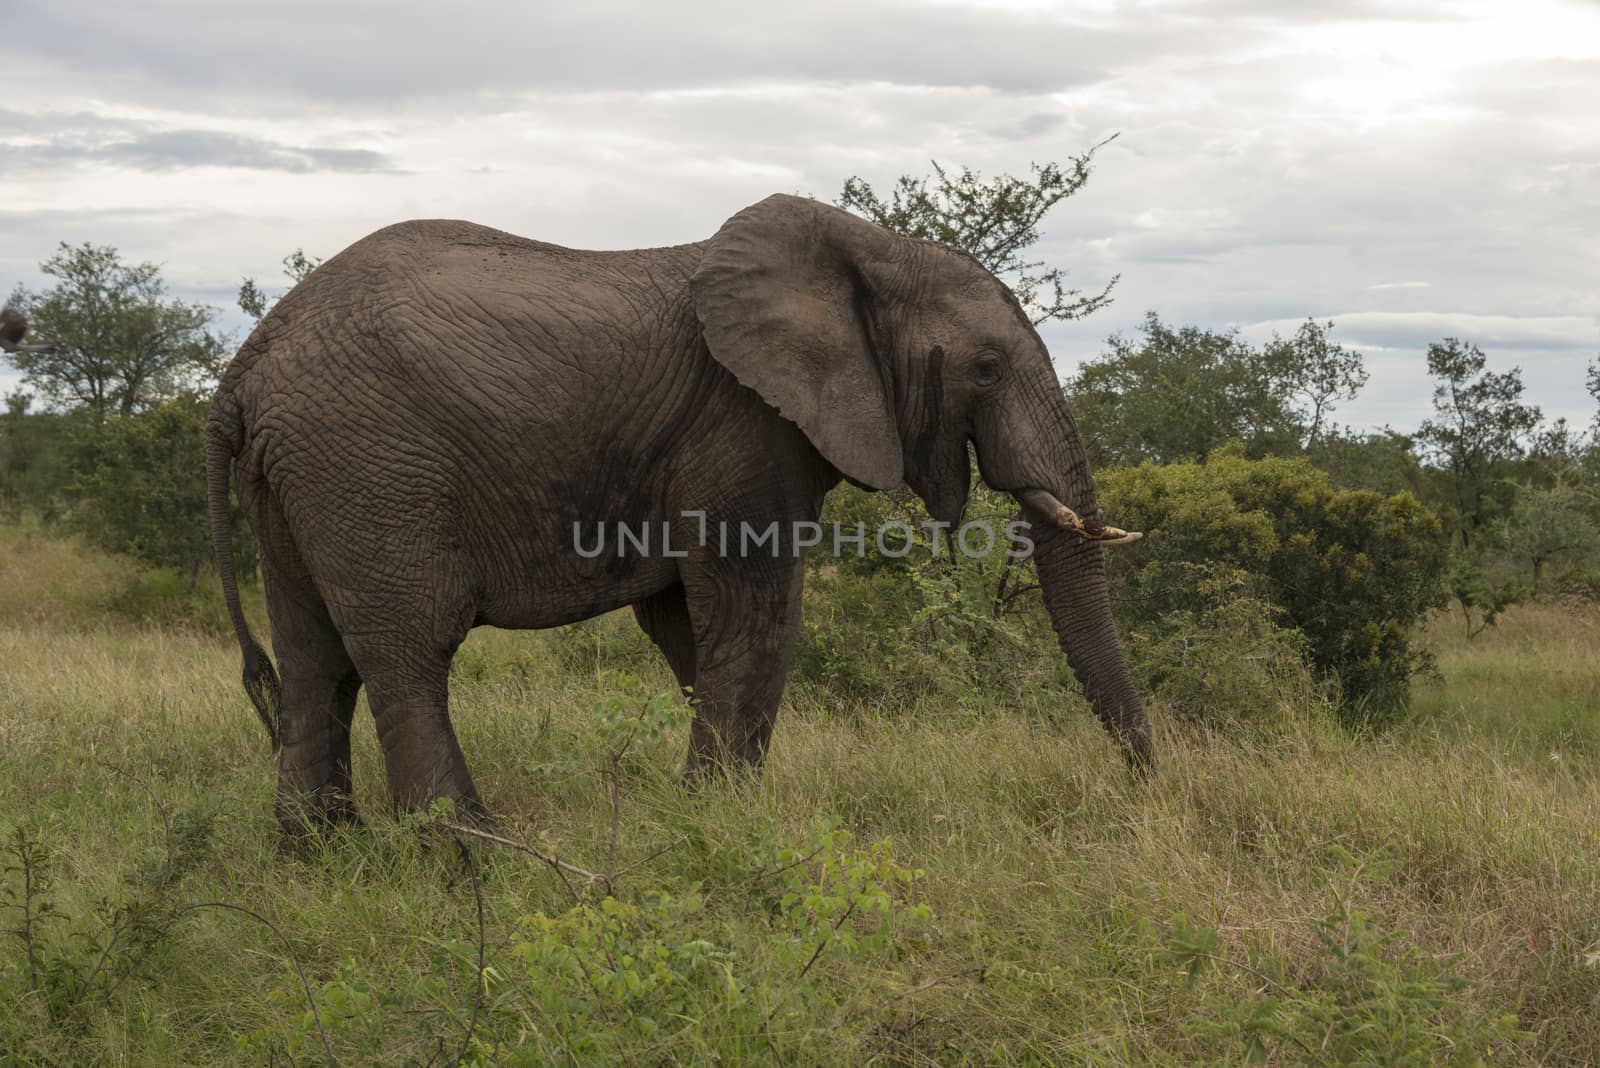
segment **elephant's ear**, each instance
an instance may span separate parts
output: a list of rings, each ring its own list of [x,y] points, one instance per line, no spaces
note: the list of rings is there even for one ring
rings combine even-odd
[[[689,283],[710,355],[801,429],[822,455],[853,482],[877,489],[892,488],[903,480],[903,451],[890,398],[889,369],[879,361],[865,309],[877,299],[868,280],[883,276],[901,241],[885,230],[831,206],[798,197],[774,195],[734,215],[709,242],[703,261]]]

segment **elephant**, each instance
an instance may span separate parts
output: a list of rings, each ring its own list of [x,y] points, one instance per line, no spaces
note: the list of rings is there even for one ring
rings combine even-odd
[[[969,495],[972,454],[987,485],[1015,496],[1031,525],[1042,597],[1067,658],[1097,715],[1135,768],[1152,764],[1151,729],[1113,629],[1102,544],[1137,538],[1103,522],[1079,431],[1041,338],[1009,288],[968,254],[935,242],[906,238],[840,209],[803,197],[776,194],[732,215],[708,241],[631,251],[585,251],[544,243],[463,221],[411,220],[372,233],[320,266],[271,308],[224,371],[206,422],[207,508],[227,606],[243,655],[245,688],[280,753],[275,811],[286,832],[358,819],[351,796],[350,726],[359,688],[367,686],[393,805],[403,811],[448,798],[462,811],[488,819],[448,715],[448,669],[471,627],[553,628],[630,606],[694,705],[685,777],[742,770],[759,776],[800,628],[804,559],[799,551],[736,553],[702,536],[707,523],[815,523],[827,493],[844,480],[870,491],[909,485],[937,522],[957,524]],[[277,671],[245,623],[233,568],[229,478],[257,540]],[[592,553],[575,534],[613,521],[662,531],[672,551]]]

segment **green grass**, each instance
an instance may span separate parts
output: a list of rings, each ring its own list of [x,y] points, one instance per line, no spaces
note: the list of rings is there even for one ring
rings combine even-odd
[[[624,617],[548,634],[474,633],[453,679],[454,722],[501,834],[603,873],[615,832],[615,907],[599,885],[567,887],[546,864],[515,851],[474,844],[470,870],[447,837],[388,816],[370,715],[357,720],[357,793],[369,825],[301,856],[280,854],[271,808],[274,762],[239,687],[232,639],[113,610],[123,578],[116,565],[22,529],[0,532],[0,834],[22,828],[47,856],[53,914],[36,923],[35,967],[16,936],[0,952],[0,1065],[318,1063],[325,1058],[288,951],[264,924],[214,908],[163,919],[189,902],[223,901],[255,911],[284,931],[316,994],[334,1052],[344,1064],[451,1064],[473,1015],[478,935],[474,884],[482,890],[488,987],[466,1063],[1215,1063],[1243,1061],[1254,1040],[1270,1062],[1401,1061],[1406,1051],[1373,1040],[1411,1027],[1415,1062],[1580,1063],[1600,1061],[1600,780],[1593,767],[1600,618],[1543,608],[1521,609],[1472,643],[1434,628],[1443,680],[1421,686],[1416,723],[1382,738],[1354,740],[1310,723],[1254,745],[1162,726],[1160,768],[1148,782],[1132,780],[1082,706],[832,708],[824,691],[792,688],[762,785],[681,790],[682,728],[638,739],[616,765],[616,810],[606,769],[619,734],[594,707],[634,708],[600,667],[626,668],[660,691],[670,678]],[[133,951],[107,955],[123,973],[79,991],[104,939],[100,916],[125,925]],[[1319,939],[1315,922],[1333,916],[1350,947],[1370,928],[1392,937],[1342,955]],[[1268,1011],[1288,1038],[1249,1024],[1251,1010]],[[111,911],[132,902],[148,912],[142,927]],[[1512,1013],[1520,1036],[1479,1026]],[[3,901],[17,903],[21,876],[10,872]]]
[[[1414,705],[1417,725],[1455,739],[1481,738],[1489,745],[1518,750],[1530,756],[1591,765],[1600,754],[1600,624],[1600,612],[1591,604],[1576,602],[1512,606],[1497,624],[1470,639],[1460,613],[1438,616],[1429,629],[1441,679],[1419,688]]]

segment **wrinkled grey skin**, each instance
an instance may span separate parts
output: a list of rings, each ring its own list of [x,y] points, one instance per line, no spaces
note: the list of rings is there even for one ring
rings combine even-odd
[[[214,535],[230,609],[245,653],[245,685],[281,747],[277,810],[287,829],[352,818],[349,727],[359,686],[367,685],[394,805],[411,809],[447,797],[469,812],[483,810],[447,713],[447,676],[453,654],[471,627],[552,628],[629,605],[696,702],[687,770],[761,765],[800,625],[802,562],[793,555],[740,557],[697,546],[698,522],[679,513],[704,509],[709,524],[813,521],[840,477],[877,490],[908,482],[938,520],[957,522],[968,496],[970,439],[986,482],[1004,491],[1044,490],[1100,526],[1086,454],[1041,340],[1007,289],[971,257],[931,242],[908,240],[817,201],[775,195],[735,215],[708,242],[618,253],[565,249],[459,221],[410,221],[371,234],[316,270],[264,318],[223,376],[208,422],[208,472]],[[1043,596],[1065,652],[1099,716],[1138,766],[1150,762],[1150,731],[1112,628],[1100,543],[1059,531],[1031,512]],[[280,683],[239,613],[226,516],[229,469],[260,545]],[[668,521],[687,557],[582,557],[573,550],[573,523]]]

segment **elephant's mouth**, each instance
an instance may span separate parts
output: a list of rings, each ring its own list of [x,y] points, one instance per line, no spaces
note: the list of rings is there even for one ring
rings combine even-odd
[[[1125,531],[1119,528],[1098,523],[1090,524],[1046,490],[1034,488],[1015,491],[1015,496],[1027,506],[1042,515],[1056,527],[1073,533],[1086,540],[1100,541],[1106,544],[1123,544],[1137,541],[1143,537],[1142,532]]]

